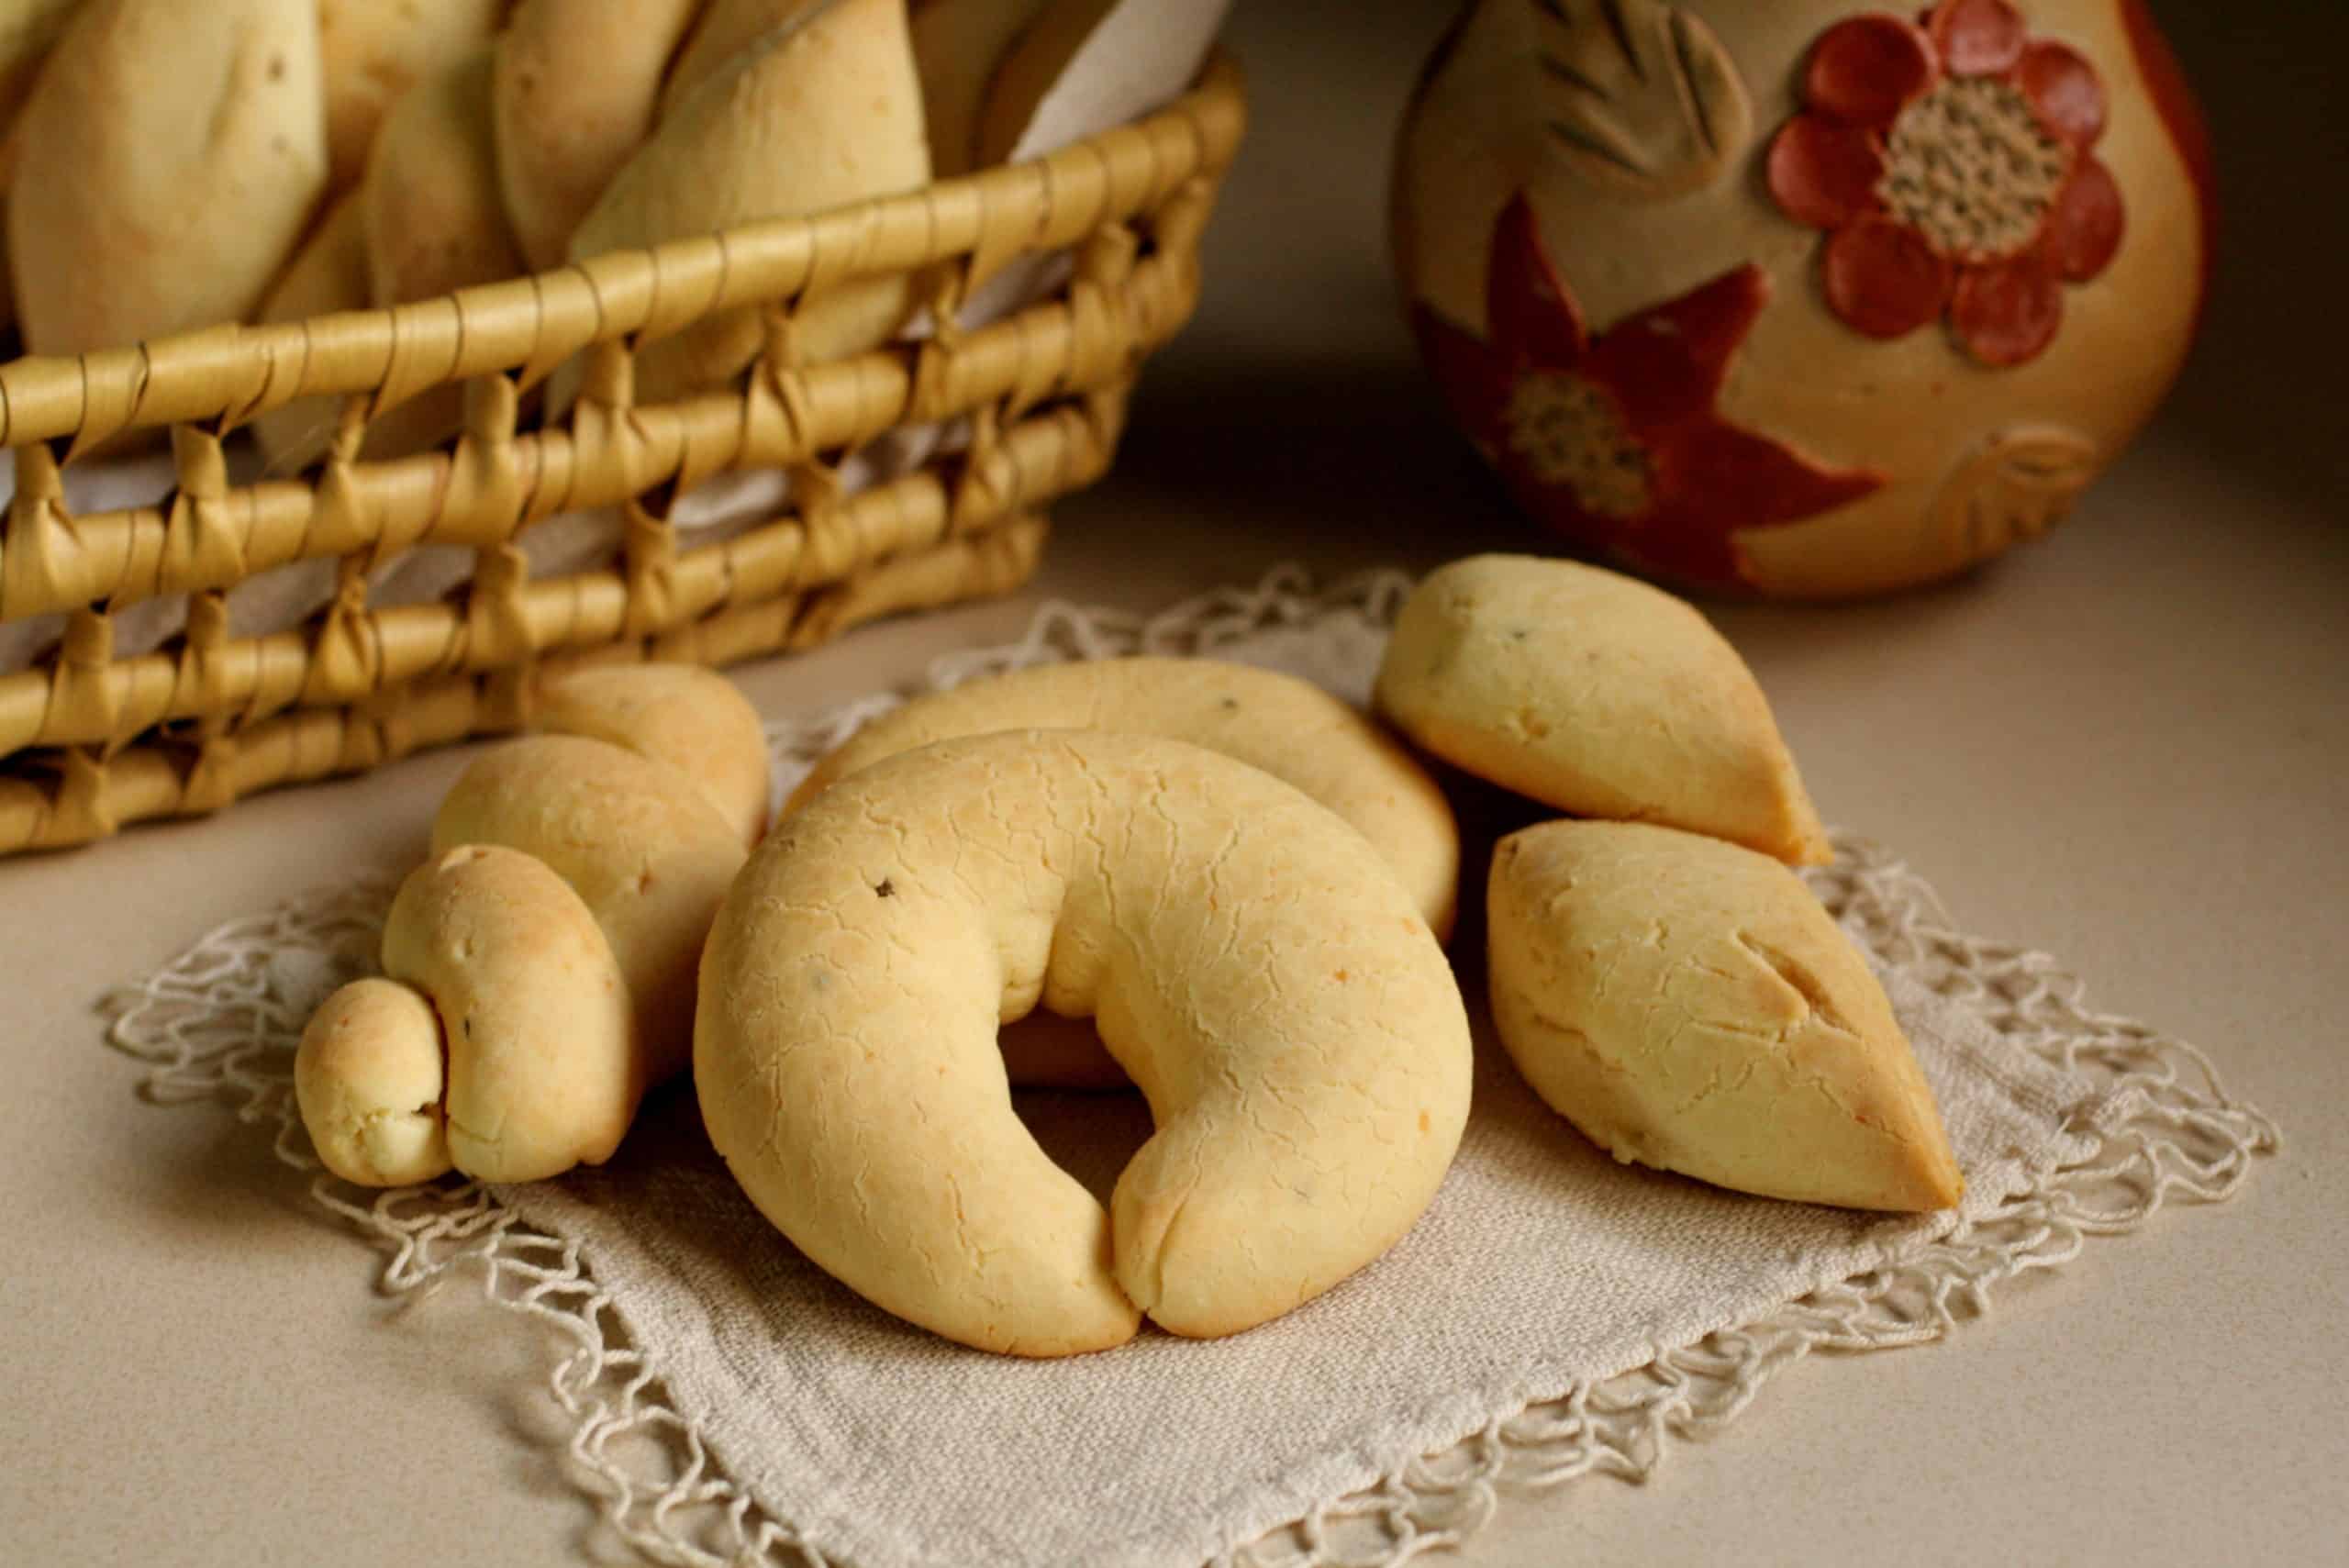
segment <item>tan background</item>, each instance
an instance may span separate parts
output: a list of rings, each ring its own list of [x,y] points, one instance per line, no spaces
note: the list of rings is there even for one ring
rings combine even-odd
[[[1939,1347],[1798,1368],[1723,1438],[1685,1446],[1645,1488],[1599,1480],[1509,1505],[1465,1563],[2303,1562],[2333,1559],[2349,1516],[2338,1342],[2349,1285],[2349,1062],[2340,1022],[2349,864],[2349,541],[2339,367],[2349,355],[2349,314],[2332,285],[2349,245],[2339,11],[2308,2],[2210,7],[2162,6],[2215,113],[2229,200],[2226,261],[2207,339],[2160,424],[2070,526],[2004,567],[1946,589],[1838,611],[1729,610],[1719,618],[1761,673],[1827,815],[1899,846],[1970,929],[2043,945],[2091,977],[2096,998],[2208,1045],[2237,1091],[2281,1118],[2288,1146],[2231,1208],[2165,1213],[2144,1232],[2000,1292],[1998,1315]],[[419,841],[432,803],[462,758],[451,753],[67,855],[0,867],[0,1560],[30,1563],[555,1563],[615,1557],[550,1456],[544,1344],[460,1291],[395,1312],[369,1293],[374,1257],[314,1210],[255,1132],[212,1107],[155,1108],[133,1096],[134,1065],[100,1047],[88,1005],[108,984],[163,962],[211,925]],[[1045,595],[1151,606],[1301,556],[1331,572],[1522,541],[1471,458],[1434,427],[1395,313],[1379,237],[1386,141],[1413,71],[1448,9],[1434,0],[1309,8],[1256,1],[1233,24],[1256,86],[1258,127],[1214,236],[1203,315],[1154,374],[1116,480],[1066,509],[1043,579],[1021,599],[867,630],[820,654],[746,673],[763,706],[786,712],[909,676],[936,651],[1011,636]]]

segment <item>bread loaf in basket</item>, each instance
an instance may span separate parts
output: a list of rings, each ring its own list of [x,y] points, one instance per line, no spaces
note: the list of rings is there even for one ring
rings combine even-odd
[[[1178,329],[1197,304],[1200,236],[1244,126],[1238,68],[1216,56],[1186,94],[1160,110],[1040,158],[794,217],[753,220],[406,302],[363,301],[310,315],[363,275],[348,196],[321,173],[313,231],[331,251],[251,306],[258,324],[204,322],[129,346],[87,346],[0,363],[0,437],[16,466],[0,546],[0,639],[35,651],[0,665],[0,852],[86,842],[139,820],[211,811],[259,789],[365,769],[426,746],[520,726],[542,675],[584,662],[652,658],[720,663],[817,643],[866,619],[1013,589],[1034,570],[1046,533],[1045,508],[1108,471],[1142,361]],[[146,443],[161,481],[152,495],[76,506],[117,453]],[[974,293],[1024,265],[1039,281],[999,319],[967,315]],[[905,306],[883,329],[841,330],[836,301],[896,294]],[[747,360],[692,375],[640,373],[720,340]],[[257,612],[298,577],[312,596],[289,625]],[[166,0],[85,0],[56,50],[70,49],[91,15]],[[696,528],[696,504],[732,486],[732,521]],[[456,428],[419,447],[417,411],[438,405]],[[796,0],[813,17],[877,0]],[[248,434],[258,424],[281,433],[264,460]],[[543,0],[519,0],[505,39]],[[451,68],[497,78],[459,53]],[[655,239],[642,222],[614,236]]]

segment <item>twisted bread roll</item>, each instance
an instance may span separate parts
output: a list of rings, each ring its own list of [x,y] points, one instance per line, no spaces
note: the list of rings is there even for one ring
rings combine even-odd
[[[772,781],[763,729],[758,712],[729,680],[667,663],[596,666],[547,683],[539,695],[538,727],[548,731],[602,740],[681,770],[746,846],[755,844],[766,827]]]
[[[26,343],[35,352],[62,355],[120,347],[172,333],[249,317],[302,235],[327,182],[327,162],[316,0],[95,0],[74,14],[42,71],[18,124],[19,158],[7,216],[9,251]]]
[[[913,68],[903,0],[836,0],[798,23],[768,32],[686,94],[663,118],[655,135],[623,165],[569,241],[573,260],[717,231],[758,219],[797,215],[918,188],[930,178],[918,83]],[[640,402],[657,402],[722,383],[751,362],[763,342],[758,311],[744,307],[646,346],[637,354],[636,390]],[[802,305],[796,317],[802,352],[817,361],[852,353],[886,340],[911,311],[913,279],[893,274],[847,282]]]
[[[1159,737],[1063,729],[955,739],[899,755],[841,781],[770,834],[725,900],[702,969],[694,1076],[710,1138],[752,1201],[811,1259],[883,1308],[969,1346],[1034,1357],[1085,1352],[1130,1339],[1141,1312],[1184,1336],[1234,1333],[1302,1305],[1386,1251],[1431,1202],[1456,1149],[1468,1108],[1472,1056],[1466,1016],[1448,963],[1409,896],[1363,836],[1293,787],[1225,756]],[[1109,1213],[1040,1150],[1012,1109],[996,1030],[1041,1004],[1066,1017],[1088,1016],[1147,1097],[1157,1130],[1120,1175]]]
[[[390,107],[414,84],[441,72],[495,39],[508,0],[318,0],[318,21],[331,184],[338,190],[349,187],[362,174],[378,126]]]
[[[367,1185],[426,1182],[453,1167],[484,1181],[530,1181],[607,1159],[623,1138],[646,1084],[627,986],[609,946],[579,896],[546,866],[524,853],[468,845],[440,854],[404,881],[387,918],[381,954],[387,979],[361,981],[338,992],[311,1019],[295,1057],[296,1099],[322,1161],[340,1176]]]
[[[688,1058],[696,966],[710,920],[746,855],[742,840],[680,771],[600,740],[549,734],[514,741],[483,755],[452,785],[432,827],[435,852],[465,843],[496,843],[542,859],[575,888],[610,940],[637,1005],[656,1081],[681,1068]]]
[[[453,1166],[485,1180],[529,1180],[609,1157],[645,1089],[679,1071],[689,1058],[696,963],[715,910],[745,855],[743,828],[722,817],[689,768],[740,817],[751,769],[764,793],[765,750],[753,716],[720,676],[696,668],[645,666],[584,673],[549,683],[546,718],[556,725],[581,718],[625,743],[553,733],[510,742],[478,758],[445,797],[434,825],[434,862],[405,884],[385,929],[382,958],[388,980],[364,981],[336,993],[312,1019],[296,1059],[297,1090],[306,1123],[330,1169],[367,1185],[422,1181]]]
[[[498,168],[507,212],[521,251],[534,271],[558,266],[566,259],[573,234],[616,173],[652,128],[664,72],[703,0],[519,0],[497,48],[493,96]]]

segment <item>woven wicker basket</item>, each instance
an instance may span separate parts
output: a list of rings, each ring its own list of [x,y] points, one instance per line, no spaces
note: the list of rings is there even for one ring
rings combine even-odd
[[[141,819],[207,812],[270,786],[363,770],[427,746],[525,724],[536,677],[575,662],[652,657],[720,663],[817,643],[868,618],[1011,590],[1038,564],[1049,502],[1097,480],[1108,469],[1141,360],[1182,326],[1197,300],[1199,239],[1245,121],[1241,74],[1219,58],[1188,95],[1163,111],[1040,160],[804,220],[774,221],[395,308],[266,328],[225,327],[78,359],[26,357],[0,367],[0,442],[16,452],[17,487],[0,538],[0,620],[63,614],[61,645],[38,668],[0,675],[0,852],[86,842]],[[823,364],[794,352],[794,304],[852,276],[912,272],[938,323],[1025,253],[1063,251],[1074,263],[1052,295],[994,323]],[[639,407],[630,399],[630,347],[744,305],[763,306],[766,345],[743,390]],[[129,431],[168,425],[177,487],[160,506],[74,516],[65,506],[61,468]],[[346,403],[331,452],[305,476],[232,484],[224,439],[260,414],[318,393]],[[690,544],[665,517],[669,499],[720,474],[761,469],[789,475],[788,510],[723,542]],[[297,628],[255,637],[230,634],[228,591],[271,569],[321,558],[337,563],[333,603]],[[368,419],[438,384],[465,384],[465,430],[440,450],[389,462],[357,461]],[[532,580],[518,536],[555,514],[615,506],[623,518],[618,558],[604,569]],[[969,441],[899,477],[846,495],[840,463],[888,431],[966,417]],[[472,550],[471,580],[437,603],[370,607],[369,574],[401,552],[432,543]],[[156,652],[117,658],[113,617],[127,605],[184,595],[185,631]],[[573,356],[584,356],[582,394],[566,419],[530,429],[521,413],[532,389]]]

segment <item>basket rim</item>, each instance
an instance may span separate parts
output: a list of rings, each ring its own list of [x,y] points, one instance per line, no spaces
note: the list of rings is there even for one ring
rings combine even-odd
[[[95,407],[125,401],[120,393],[94,395],[94,387],[132,388],[128,403],[137,405],[159,361],[220,366],[244,361],[238,390],[206,401],[211,411],[137,412],[109,422],[106,438],[128,429],[220,419],[235,427],[296,398],[379,390],[390,373],[395,346],[408,339],[446,332],[451,312],[493,311],[556,293],[585,291],[604,318],[598,276],[634,266],[652,269],[718,245],[722,276],[728,243],[803,248],[810,258],[791,298],[809,287],[826,236],[897,228],[935,230],[941,204],[986,205],[1025,199],[1048,206],[1056,183],[1081,186],[1092,178],[1113,141],[1177,138],[1193,144],[1191,163],[1172,180],[1220,172],[1236,153],[1247,114],[1245,77],[1236,58],[1219,42],[1190,88],[1161,107],[1040,156],[930,183],[914,190],[802,215],[763,219],[652,246],[619,250],[417,301],[269,324],[217,323],[129,345],[73,355],[21,354],[0,362],[0,450],[82,436]],[[315,331],[380,336],[384,343],[385,369],[358,386],[273,386],[280,361],[303,361]],[[451,371],[448,379],[522,371],[532,383],[558,363],[595,346],[635,335],[663,313],[657,298],[640,311],[610,313],[585,339],[552,350],[543,346]],[[1031,233],[988,258],[982,234],[973,252],[997,269],[1036,246]],[[1130,201],[1095,213],[1090,225],[1121,219],[1149,205],[1147,189]],[[828,284],[863,272],[852,261],[828,273]],[[733,308],[737,303],[713,299],[702,311]]]

